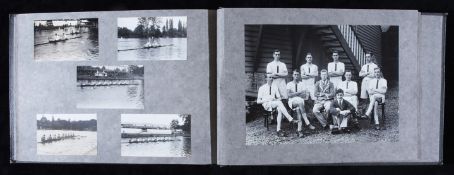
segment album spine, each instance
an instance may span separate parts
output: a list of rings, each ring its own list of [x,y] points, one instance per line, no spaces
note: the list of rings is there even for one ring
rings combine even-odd
[[[16,55],[17,47],[15,39],[16,34],[16,15],[13,14],[9,16],[9,73],[9,108],[10,140],[10,163],[15,163],[16,161],[16,126],[15,122],[16,104],[16,97],[15,99],[16,94],[15,90],[18,89],[14,86],[16,86],[16,81],[15,77],[16,73],[15,74],[16,68]]]
[[[217,87],[217,96],[217,151],[217,164],[222,165],[224,161],[223,160],[223,149],[224,141],[222,140],[223,136],[223,129],[222,125],[223,123],[222,121],[224,112],[222,111],[223,107],[223,99],[221,83],[223,80],[223,73],[224,51],[224,9],[218,9],[217,12],[217,48],[217,81],[216,79]]]

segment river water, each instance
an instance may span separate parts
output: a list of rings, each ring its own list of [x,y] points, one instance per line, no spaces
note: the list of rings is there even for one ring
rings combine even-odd
[[[96,155],[97,151],[97,133],[94,131],[83,131],[61,130],[37,130],[37,154],[44,155]],[[40,143],[42,136],[48,137],[51,133],[53,137],[58,134],[73,134],[76,136],[75,139],[68,139],[47,143]]]
[[[108,108],[131,109],[144,109],[144,101],[143,80],[133,80],[139,84],[123,85],[94,86],[83,86],[85,87],[78,86],[77,91],[78,99],[77,108]]]
[[[98,36],[97,28],[80,27],[81,34],[76,34],[70,35],[69,32],[77,30],[73,27],[67,27],[63,28],[48,30],[40,30],[34,32],[34,52],[35,60],[59,61],[72,60],[82,61],[85,60],[97,60],[99,55],[99,51]],[[65,41],[53,43],[49,43],[49,37],[53,37],[55,34],[62,35],[63,33],[67,33],[67,38],[74,38]],[[75,38],[75,37],[82,36],[79,38]],[[47,43],[49,44],[42,44]],[[36,45],[41,44],[43,45]]]
[[[123,51],[118,51],[118,59],[121,60],[187,60],[187,38],[159,38],[159,45],[172,45],[170,46],[160,47],[156,48],[144,49],[131,50]],[[118,50],[132,49],[141,48],[147,43],[148,39],[144,38],[118,38]]]

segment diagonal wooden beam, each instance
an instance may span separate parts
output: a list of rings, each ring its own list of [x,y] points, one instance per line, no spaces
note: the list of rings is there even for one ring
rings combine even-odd
[[[358,71],[362,68],[361,67],[353,53],[348,45],[348,44],[338,27],[339,26],[333,25],[331,25],[331,27],[334,33],[341,44],[342,47],[350,60],[353,64],[356,70],[356,71],[360,72]]]

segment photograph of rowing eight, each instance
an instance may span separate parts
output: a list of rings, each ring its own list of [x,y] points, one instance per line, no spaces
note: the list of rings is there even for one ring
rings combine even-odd
[[[45,20],[38,20],[34,21],[34,59],[41,61],[75,61],[98,60],[99,54],[98,31],[98,19],[94,18],[82,18],[80,19],[67,19]]]
[[[187,16],[170,16],[168,17],[136,17],[118,18],[118,60],[124,61],[125,60],[187,60]]]
[[[191,116],[187,114],[121,114],[121,156],[160,157],[187,157],[191,155]]]
[[[37,135],[36,139],[37,143],[37,154],[42,155],[97,155],[97,125],[96,114],[37,114]]]
[[[77,66],[77,95],[78,97],[77,108],[98,108],[109,109],[113,108],[126,109],[144,109],[144,65],[117,65],[115,66]]]

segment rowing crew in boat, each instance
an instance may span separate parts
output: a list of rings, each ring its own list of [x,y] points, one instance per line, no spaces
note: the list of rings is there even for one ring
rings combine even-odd
[[[55,42],[68,40],[68,38],[65,32],[64,34],[63,32],[62,36],[59,36],[56,32],[54,36],[52,37],[54,38],[49,38],[49,42]]]
[[[145,43],[143,48],[151,48],[159,46],[159,44],[156,38],[151,37],[151,39],[149,36],[148,41],[146,44]]]

